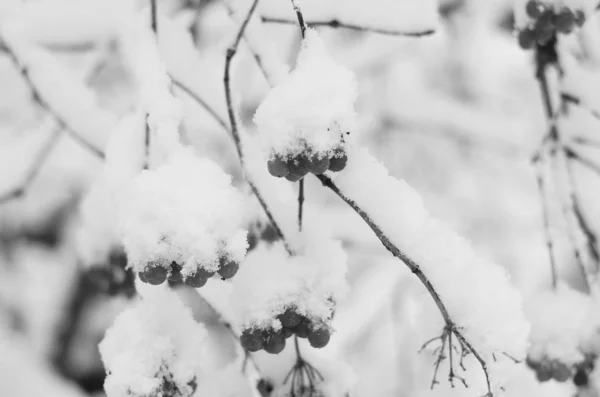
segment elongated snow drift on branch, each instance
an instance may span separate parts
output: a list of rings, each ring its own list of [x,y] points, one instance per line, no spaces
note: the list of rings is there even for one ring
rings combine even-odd
[[[387,169],[364,149],[359,149],[349,153],[348,168],[333,179],[343,195],[353,201],[365,211],[368,217],[378,225],[391,242],[417,263],[436,289],[456,326],[462,328],[462,333],[484,357],[489,358],[492,353],[505,353],[517,358],[525,357],[530,326],[525,317],[522,307],[520,294],[511,283],[504,269],[475,252],[467,240],[460,237],[440,221],[431,217],[417,192],[405,182],[389,175]]]

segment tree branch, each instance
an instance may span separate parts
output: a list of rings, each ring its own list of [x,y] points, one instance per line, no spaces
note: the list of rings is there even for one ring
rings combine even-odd
[[[416,38],[431,35],[436,31],[432,29],[428,29],[420,31],[402,31],[372,27],[363,26],[355,24],[347,23],[341,21],[337,19],[331,19],[333,20],[319,21],[304,21],[308,27],[326,27],[335,29],[339,28],[363,32],[373,33],[385,35],[407,37],[412,37]],[[292,25],[298,24],[296,21],[280,18],[262,16],[261,18],[264,23]]]
[[[587,111],[593,116],[597,119],[600,120],[600,112],[597,111],[593,109],[584,103],[583,102],[580,98],[572,94],[566,92],[562,92],[561,95],[561,100],[567,103],[569,103],[579,107]]]

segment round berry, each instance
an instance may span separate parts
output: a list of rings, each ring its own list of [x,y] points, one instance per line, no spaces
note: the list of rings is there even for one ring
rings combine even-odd
[[[262,397],[267,397],[271,396],[272,391],[273,393],[274,388],[273,384],[269,380],[262,378],[261,378],[257,384],[257,389]]]
[[[264,241],[272,243],[273,242],[277,241],[279,238],[279,236],[276,229],[269,223],[261,233],[261,237]]]
[[[550,369],[548,365],[543,365],[536,370],[536,376],[539,382],[544,382],[549,381],[552,377],[553,374],[551,368]]]
[[[159,285],[163,283],[167,278],[168,270],[164,267],[157,265],[156,266],[148,267],[143,271],[143,279],[140,274],[140,279],[145,282],[152,285]]]
[[[264,342],[264,346],[263,347],[266,352],[272,354],[279,354],[284,350],[286,343],[285,337],[283,333],[279,332],[270,332],[267,336]]]
[[[293,328],[299,325],[302,321],[302,316],[297,313],[296,313],[294,309],[288,308],[285,312],[278,317],[278,318],[281,322],[283,327],[288,328]]]
[[[288,328],[283,328],[282,332],[284,336],[286,339],[294,335],[294,331],[292,329]]]
[[[571,376],[571,370],[566,364],[558,362],[554,362],[552,365],[552,376],[556,381],[561,382],[566,382]]]
[[[302,177],[308,174],[308,160],[304,155],[300,155],[287,162],[287,165],[289,169],[289,173]]]
[[[543,12],[545,10],[545,6],[538,0],[529,0],[526,5],[526,12],[529,17],[533,19],[537,19]]]
[[[557,31],[564,34],[568,34],[572,32],[575,26],[575,14],[571,10],[567,8],[563,8],[556,16],[555,22]]]
[[[586,20],[586,18],[585,13],[581,10],[577,10],[574,15],[575,19],[575,23],[578,27],[582,27],[584,24]]]
[[[240,341],[243,348],[251,352],[256,352],[263,348],[263,332],[258,329],[247,329],[242,332],[240,337]]]
[[[537,42],[540,45],[546,45],[553,38],[554,34],[554,27],[548,28],[539,28],[536,26],[535,30],[535,34]]]
[[[333,172],[339,172],[343,170],[346,166],[348,160],[347,155],[343,152],[339,151],[341,152],[337,152],[330,158],[330,162],[329,169]]]
[[[255,249],[258,244],[258,237],[255,233],[251,232],[249,232],[247,236],[248,247],[248,251],[253,251],[251,250]]]
[[[526,359],[526,365],[530,368],[534,370],[537,370],[539,367],[540,369],[540,363],[536,361],[535,361],[528,356]]]
[[[308,320],[305,319],[294,329],[295,335],[301,338],[307,338],[309,334],[309,331]]]
[[[526,49],[530,49],[534,47],[536,40],[535,34],[533,30],[530,28],[526,28],[518,32],[518,41],[521,48]]]
[[[207,278],[203,276],[200,272],[196,272],[195,274],[185,279],[185,284],[193,288],[200,288],[204,286],[207,282]]]
[[[322,154],[320,156],[318,153],[314,153],[308,157],[307,165],[308,171],[316,175],[322,174],[328,170],[330,165],[330,161],[328,157]]]
[[[139,271],[138,276],[140,280],[141,281],[145,283],[149,283],[148,282],[146,278],[146,276],[144,272],[140,272]]]
[[[310,329],[308,335],[308,340],[312,347],[317,348],[321,348],[325,347],[328,343],[330,339],[330,334],[328,329],[324,328],[318,328],[316,329]]]
[[[218,273],[221,277],[223,279],[229,279],[233,277],[237,272],[239,269],[239,265],[236,261],[230,260],[232,261],[227,261],[222,259],[221,262],[221,266],[218,271]]]
[[[197,274],[207,279],[208,279],[214,276],[215,273],[216,272],[207,270],[201,266],[200,265],[196,271],[196,275]]]
[[[286,176],[290,171],[286,162],[281,156],[276,155],[268,161],[267,165],[269,173],[273,176],[281,178]]]
[[[288,181],[293,182],[297,182],[303,178],[305,176],[302,176],[290,173],[285,177]]]
[[[578,368],[573,378],[573,381],[575,385],[579,387],[586,386],[587,386],[589,380],[588,375],[584,369]]]

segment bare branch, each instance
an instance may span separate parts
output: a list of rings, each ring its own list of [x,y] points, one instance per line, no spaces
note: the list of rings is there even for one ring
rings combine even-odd
[[[335,29],[339,28],[363,32],[373,33],[385,35],[407,37],[412,37],[416,38],[431,35],[436,31],[432,29],[428,29],[420,31],[402,31],[363,26],[355,24],[347,23],[341,21],[337,19],[331,19],[333,20],[319,21],[305,21],[306,25],[310,27],[326,27]],[[293,25],[297,24],[296,21],[280,18],[262,16],[262,22],[267,23]]]
[[[305,38],[307,26],[302,12],[296,2],[296,0],[291,0],[292,5],[296,14],[298,20],[298,24],[300,28],[301,32],[302,38]]]
[[[580,98],[572,94],[564,92],[561,93],[561,98],[564,102],[572,104],[581,108],[589,112],[591,115],[600,120],[600,113],[584,103],[583,102]]]
[[[572,148],[568,146],[564,146],[563,150],[564,150],[567,157],[574,160],[580,164],[584,166],[590,170],[596,173],[600,176],[600,166],[591,160],[583,156]]]
[[[65,130],[59,127],[55,127],[51,134],[36,154],[23,180],[19,185],[8,191],[0,194],[0,205],[4,204],[25,194],[28,187],[35,179],[46,160],[58,142],[59,138],[64,131]]]
[[[178,80],[171,76],[171,79],[174,85],[183,91],[208,112],[213,119],[227,132],[231,133],[229,126],[225,120],[225,119],[220,116],[215,109],[210,106],[206,101],[184,84]]]
[[[302,178],[299,182],[298,204],[298,230],[302,232],[303,220],[303,205],[305,200],[304,191],[304,178]]]
[[[157,10],[157,1],[155,0],[150,0],[151,10],[151,26],[152,30],[156,36],[158,33]]]

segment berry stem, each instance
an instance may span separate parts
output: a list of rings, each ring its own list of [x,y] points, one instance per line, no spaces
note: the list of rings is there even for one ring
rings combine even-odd
[[[298,204],[298,229],[301,233],[302,230],[303,222],[303,205],[305,200],[304,185],[304,178],[302,178],[299,182]]]

